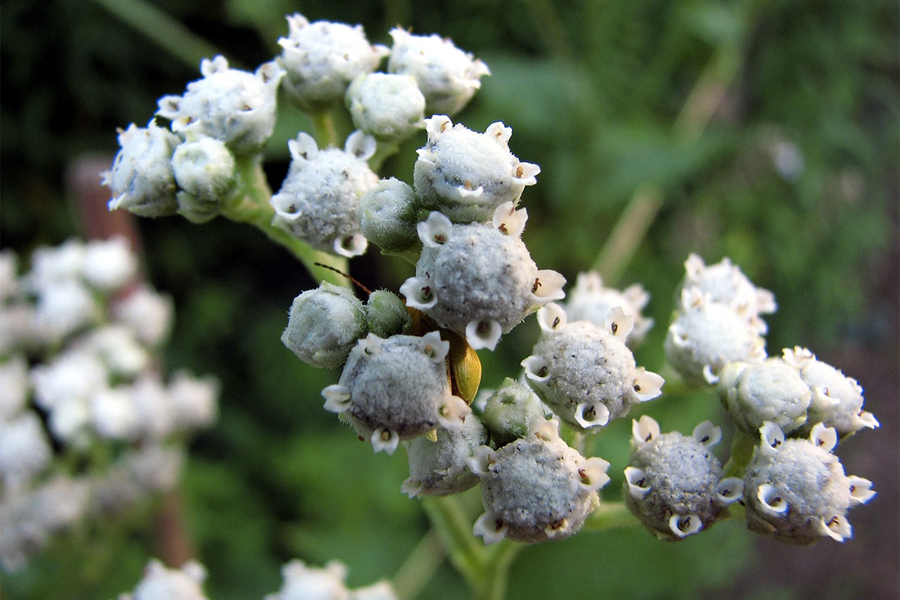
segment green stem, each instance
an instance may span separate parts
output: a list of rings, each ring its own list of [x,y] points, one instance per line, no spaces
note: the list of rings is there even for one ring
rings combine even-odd
[[[329,110],[311,114],[313,121],[313,134],[317,144],[318,148],[322,149],[334,147],[337,147],[337,135],[332,115]]]
[[[320,267],[315,263],[324,264],[343,273],[348,273],[348,262],[346,258],[335,256],[312,248],[286,231],[271,224],[275,213],[270,203],[271,193],[262,168],[262,157],[257,155],[250,157],[241,157],[236,160],[236,170],[238,181],[237,189],[225,203],[220,214],[231,220],[252,225],[263,232],[274,242],[285,248],[301,261],[314,278],[342,286],[348,285],[346,278],[329,269]]]
[[[595,532],[600,531],[630,527],[641,524],[638,520],[629,510],[623,502],[604,502],[589,516],[583,528],[584,531],[591,531]]]
[[[735,433],[731,446],[729,459],[723,468],[723,477],[742,477],[752,457],[755,448],[759,443],[757,438],[746,433],[738,429]]]
[[[399,598],[403,600],[411,600],[419,595],[424,586],[431,578],[446,556],[438,531],[433,528],[423,537],[393,578],[393,586]]]
[[[150,3],[142,0],[94,0],[94,2],[145,36],[192,68],[197,68],[202,58],[210,58],[220,53],[215,46],[193,32],[180,22]]]

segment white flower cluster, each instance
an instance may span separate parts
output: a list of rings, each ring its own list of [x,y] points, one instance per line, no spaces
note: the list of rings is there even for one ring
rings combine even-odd
[[[347,567],[339,562],[333,561],[321,568],[312,567],[300,560],[293,560],[282,567],[283,584],[279,591],[265,596],[263,600],[398,600],[398,596],[389,583],[384,581],[352,590],[346,587]],[[178,568],[167,568],[160,560],[152,559],[145,568],[143,576],[132,592],[121,594],[117,600],[208,600],[202,588],[208,574],[204,566],[195,561],[190,561]]]
[[[56,248],[40,248],[31,255],[30,270],[19,276],[16,256],[7,250],[0,256],[3,296],[0,300],[0,438],[0,513],[4,525],[0,534],[0,562],[11,568],[23,565],[28,555],[41,548],[49,537],[85,515],[108,516],[148,495],[173,487],[181,464],[181,450],[164,444],[177,433],[210,425],[217,414],[218,383],[208,378],[201,379],[179,372],[166,383],[155,369],[155,357],[168,338],[173,311],[171,299],[137,282],[137,260],[124,238],[84,243],[73,239]],[[92,465],[68,474],[55,461],[56,453],[78,454],[80,462]],[[110,455],[109,464],[93,465],[91,456]],[[116,443],[110,454],[92,452],[97,446]]]

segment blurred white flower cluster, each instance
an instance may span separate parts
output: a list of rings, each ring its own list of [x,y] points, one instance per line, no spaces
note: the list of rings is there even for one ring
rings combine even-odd
[[[171,299],[138,282],[138,260],[125,239],[116,238],[106,241],[69,241],[60,246],[38,248],[30,258],[30,269],[20,274],[19,257],[7,250],[0,254],[0,325],[0,519],[0,560],[7,569],[23,565],[29,555],[43,546],[52,534],[63,530],[85,516],[102,517],[117,513],[150,494],[169,489],[176,483],[183,452],[173,441],[185,432],[210,425],[217,416],[218,382],[180,372],[166,381],[159,372],[157,355],[168,339],[173,311]]]

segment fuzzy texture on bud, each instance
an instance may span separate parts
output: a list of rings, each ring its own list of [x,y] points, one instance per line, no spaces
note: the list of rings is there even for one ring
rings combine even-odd
[[[175,149],[172,160],[175,178],[182,191],[178,192],[179,213],[194,223],[204,223],[215,217],[228,194],[236,185],[234,157],[223,141],[204,136],[196,140],[184,142]]]
[[[399,296],[387,290],[376,290],[370,294],[365,306],[366,324],[369,332],[386,339],[392,335],[408,333],[412,326],[412,320],[404,302]]]
[[[685,263],[685,276],[680,289],[696,288],[709,297],[711,301],[718,302],[731,306],[738,313],[749,318],[754,318],[761,314],[774,313],[777,307],[774,296],[771,291],[756,287],[737,266],[733,264],[727,257],[715,265],[706,265],[701,256],[691,253]]]
[[[646,415],[633,422],[633,449],[625,475],[625,502],[631,512],[636,515],[650,532],[663,540],[678,540],[706,529],[727,513],[727,506],[741,498],[742,482],[735,478],[722,479],[721,464],[709,449],[721,440],[721,430],[708,421],[697,426],[690,437],[676,432],[661,434],[657,422]]]
[[[392,453],[400,440],[411,439],[441,426],[460,430],[464,419],[471,411],[465,401],[451,393],[445,358],[449,351],[449,342],[442,341],[437,331],[420,336],[397,335],[384,339],[372,334],[360,340],[351,352],[337,384],[326,387],[322,393],[326,400],[325,408],[340,415],[350,423],[361,437],[371,441],[375,450]]]
[[[439,325],[465,337],[473,349],[487,348],[493,350],[502,333],[507,333],[527,316],[545,303],[563,298],[564,279],[558,272],[547,270],[539,271],[519,236],[527,216],[524,209],[513,211],[511,202],[497,208],[493,225],[475,223],[464,225],[452,224],[448,218],[437,212],[432,212],[426,221],[419,224],[418,231],[424,247],[416,268],[416,276],[407,280],[399,289],[406,297],[408,306],[423,311]]]
[[[361,234],[358,210],[360,196],[377,183],[378,178],[365,162],[375,152],[375,140],[358,131],[348,137],[344,150],[332,148],[320,150],[311,136],[303,132],[288,143],[292,158],[289,172],[279,192],[269,200],[275,211],[273,225],[279,226],[317,249],[348,257],[364,254],[367,246],[366,238]]]
[[[738,362],[728,363],[720,370],[717,388],[721,400],[738,428],[751,435],[755,435],[764,422],[769,421],[777,425],[788,435],[798,430],[807,423],[807,415],[812,396],[810,389],[801,377],[798,369],[779,358],[770,358],[760,363],[749,363]]]
[[[123,209],[143,217],[172,216],[177,211],[176,184],[171,163],[172,153],[181,140],[167,129],[157,126],[151,119],[146,128],[139,128],[132,124],[124,131],[119,131],[118,140],[121,148],[117,154],[110,170],[102,173],[102,183],[112,191],[113,197],[108,204],[110,210]]]
[[[281,337],[282,343],[306,363],[319,368],[335,368],[344,364],[357,341],[368,333],[364,304],[348,289],[324,282],[318,288],[301,293],[292,303],[288,324]]]
[[[530,356],[522,361],[528,383],[548,406],[565,422],[580,431],[604,427],[611,420],[626,415],[633,405],[659,397],[664,382],[663,377],[636,366],[633,354],[624,343],[633,322],[617,308],[610,313],[603,329],[585,321],[567,322],[565,312],[555,303],[539,310],[538,319],[542,333]]]
[[[564,539],[576,533],[599,502],[597,490],[608,482],[607,470],[610,463],[596,457],[586,459],[559,438],[557,420],[547,421],[540,417],[529,435],[495,450],[487,446],[479,447],[470,462],[472,470],[481,477],[482,495],[485,512],[475,523],[474,533],[483,537],[485,543],[493,543],[505,538],[527,543]]]
[[[164,96],[159,101],[157,114],[172,121],[171,129],[188,137],[211,137],[223,142],[237,157],[260,152],[273,132],[276,118],[276,93],[284,71],[274,62],[264,63],[253,73],[230,68],[226,59],[220,55],[211,60],[203,59],[200,67],[203,78],[188,84],[186,92],[181,96]]]
[[[817,359],[813,353],[805,348],[783,349],[784,361],[799,369],[800,376],[811,389],[812,397],[807,424],[799,430],[807,436],[815,423],[822,423],[826,426],[835,428],[840,436],[845,436],[864,428],[878,428],[880,424],[873,414],[863,410],[864,399],[863,389],[856,380],[843,374],[840,370]]]
[[[503,382],[487,399],[484,406],[483,419],[495,446],[499,447],[524,437],[530,433],[532,424],[540,417],[544,416],[545,411],[540,399],[528,386],[507,377]]]
[[[831,452],[837,441],[837,431],[819,424],[813,427],[809,439],[786,439],[783,432],[774,423],[765,423],[760,429],[761,440],[745,473],[744,494],[748,529],[783,542],[794,544],[810,544],[826,536],[841,542],[852,537],[852,529],[845,516],[849,508],[869,501],[875,494],[868,480],[854,476],[846,476],[841,462]]]
[[[473,456],[474,449],[487,443],[487,433],[481,421],[473,415],[468,415],[465,420],[461,429],[437,428],[436,439],[432,439],[428,436],[420,436],[408,442],[407,448],[410,472],[410,477],[403,482],[401,489],[411,498],[417,495],[435,495],[439,496],[460,493],[478,484],[479,478],[469,470],[468,460]]]
[[[387,252],[402,252],[411,248],[419,242],[417,231],[417,201],[413,188],[407,184],[394,178],[381,180],[362,195],[359,202],[359,214],[361,231],[368,240]]]
[[[653,324],[653,319],[644,317],[640,312],[649,302],[649,295],[640,284],[635,284],[622,291],[604,286],[601,277],[598,273],[592,271],[578,274],[575,287],[569,292],[567,300],[563,306],[570,321],[586,320],[602,328],[611,309],[619,307],[626,316],[634,319],[634,325],[626,340],[627,344],[633,348],[640,344]]]
[[[333,22],[321,21],[310,23],[303,15],[295,14],[287,17],[290,35],[277,40],[283,51],[277,62],[286,70],[283,86],[288,99],[302,110],[309,112],[322,112],[342,102],[349,83],[358,75],[374,71],[383,57],[390,52],[384,45],[370,45],[362,27]]]
[[[682,290],[680,309],[676,313],[667,333],[664,348],[668,362],[689,384],[700,386],[715,384],[722,366],[730,362],[760,362],[766,358],[765,341],[758,326],[736,312],[728,305],[712,301],[697,288]]]
[[[415,79],[410,76],[380,73],[370,73],[357,76],[352,82],[347,90],[345,101],[355,127],[364,132],[386,142],[397,143],[406,139],[418,130],[424,127],[425,98],[417,86]]]
[[[388,72],[412,76],[426,98],[426,110],[428,114],[443,114],[454,115],[466,105],[481,85],[480,78],[490,74],[488,67],[481,61],[457,48],[450,40],[435,35],[427,36],[416,36],[396,26],[390,33],[393,39],[388,66]]]
[[[497,207],[508,202],[516,205],[526,186],[534,185],[540,169],[536,164],[520,162],[510,151],[508,143],[513,130],[500,122],[492,123],[483,134],[472,131],[458,123],[455,127],[448,116],[435,115],[425,121],[428,138],[425,146],[419,150],[414,169],[414,186],[424,208],[441,211],[453,222],[490,221]]]

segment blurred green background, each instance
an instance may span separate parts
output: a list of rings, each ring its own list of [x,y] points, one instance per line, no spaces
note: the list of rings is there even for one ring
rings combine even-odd
[[[363,24],[371,42],[391,43],[387,31],[397,23],[420,34],[438,33],[487,62],[492,72],[470,106],[454,119],[477,131],[500,119],[515,130],[510,146],[519,159],[539,164],[543,171],[522,198],[530,217],[524,237],[539,267],[559,270],[570,280],[596,263],[609,282],[623,286],[639,281],[649,290],[656,325],[637,354],[638,363],[667,375],[661,348],[684,260],[692,250],[711,263],[729,255],[756,284],[774,291],[780,310],[769,318],[768,352],[799,343],[853,376],[867,389],[867,408],[883,422],[881,432],[863,432],[838,450],[849,472],[872,479],[880,497],[850,514],[857,537],[843,545],[824,542],[811,548],[784,548],[751,535],[733,521],[678,544],[662,544],[640,529],[581,534],[570,540],[525,549],[514,563],[509,598],[806,598],[897,598],[898,223],[898,4],[892,0],[809,0],[457,1],[420,3],[410,1],[166,0],[4,0],[0,22],[2,173],[0,245],[25,253],[42,244],[57,244],[84,230],[66,183],[74,161],[85,156],[112,157],[117,148],[115,128],[149,121],[161,94],[179,94],[198,74],[199,59],[219,51],[236,67],[251,69],[278,53],[276,39],[287,32],[284,14]],[[278,342],[292,297],[315,284],[292,257],[256,232],[220,219],[202,227],[171,218],[139,221],[149,279],[176,299],[177,323],[166,366],[216,374],[224,384],[220,422],[193,442],[181,490],[186,525],[199,558],[210,571],[206,594],[223,600],[257,598],[280,587],[279,566],[294,556],[319,565],[335,558],[348,564],[353,587],[393,575],[429,528],[422,509],[398,490],[407,473],[404,454],[376,455],[322,408],[321,390],[339,375],[304,366]],[[3,596],[11,598],[110,598],[134,586],[148,557],[156,553],[148,513],[121,525],[103,524],[58,541],[22,575],[3,574]],[[703,418],[726,423],[709,394],[665,394],[646,408],[668,430],[688,431]],[[530,321],[506,337],[496,353],[484,356],[486,387],[515,374],[538,334]],[[352,274],[370,287],[397,288],[413,268],[373,252],[352,264]],[[622,420],[591,441],[591,450],[609,460],[618,473],[603,497],[618,497],[630,423]],[[301,114],[284,108],[266,162],[273,190],[287,171],[286,141],[306,124]],[[445,561],[420,598],[465,598],[463,581]],[[419,137],[385,165],[382,174],[410,181]]]

